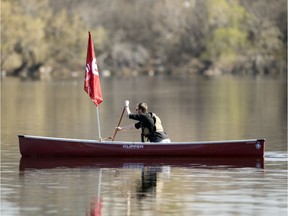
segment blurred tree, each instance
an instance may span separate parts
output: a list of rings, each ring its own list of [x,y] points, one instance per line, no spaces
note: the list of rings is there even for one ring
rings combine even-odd
[[[62,10],[58,12],[53,12],[52,16],[48,18],[45,31],[47,41],[45,43],[51,44],[50,51],[50,56],[54,56],[53,57],[52,61],[67,65],[82,56],[84,60],[85,49],[83,49],[83,43],[87,37],[84,31],[85,27],[78,15],[68,15],[66,10]],[[57,17],[57,19],[54,18]]]
[[[41,65],[45,57],[46,50],[42,43],[45,36],[44,29],[44,23],[40,16],[36,16],[34,17],[25,15],[25,8],[21,3],[21,1],[17,1],[17,3],[4,0],[2,4],[2,54],[1,63],[4,70],[12,70],[13,74],[17,75],[21,72],[27,72],[27,70],[33,70]],[[13,63],[16,62],[16,65]]]
[[[201,0],[187,0],[183,1],[161,0],[155,2],[154,8],[151,8],[154,21],[151,26],[151,30],[153,37],[152,44],[154,53],[161,57],[162,55],[162,59],[167,61],[166,64],[174,65],[186,64],[187,60],[189,62],[191,58],[198,58],[205,47],[205,35],[207,31],[207,23],[206,19],[207,15],[206,5]]]
[[[69,13],[65,10],[53,10],[49,4],[50,0],[45,0],[41,1],[33,0],[26,1],[22,0],[15,0],[12,5],[12,1],[4,0],[2,3],[2,15],[3,19],[2,26],[2,48],[3,54],[1,59],[2,69],[6,70],[14,75],[20,75],[26,77],[31,77],[38,78],[40,67],[47,65],[52,66],[53,70],[58,68],[62,71],[66,70],[75,71],[75,67],[82,67],[85,60],[88,30],[85,24],[77,13]],[[92,34],[98,35],[93,39],[98,49],[105,41],[107,37],[107,32],[102,27],[92,29]]]
[[[190,67],[194,68],[193,73],[200,73],[212,65],[229,73],[242,70],[244,67],[246,71],[269,71],[269,68],[275,67],[275,71],[286,71],[287,29],[287,2],[283,0],[272,1],[268,0],[236,0],[135,0],[63,0],[59,1],[47,0],[13,0],[13,6],[11,0],[2,0],[2,54],[1,61],[2,69],[11,74],[18,75],[37,76],[39,68],[49,66],[55,75],[82,69],[85,60],[87,41],[87,30],[92,32],[97,56],[101,63],[100,68],[119,72],[119,67],[145,71],[155,70],[168,72],[177,66],[187,69],[176,71],[180,72],[190,71]]]
[[[276,0],[272,2],[268,0],[257,0],[253,1],[245,0],[239,0],[250,14],[248,22],[248,38],[250,45],[241,61],[238,63],[244,70],[260,74],[267,73],[277,73],[286,72],[287,68],[287,1],[283,0]]]
[[[217,0],[207,0],[208,15],[208,19],[210,36],[206,36],[206,50],[203,54],[203,58],[208,59],[216,64],[221,69],[229,68],[234,64],[238,57],[242,55],[248,47],[248,42],[247,37],[248,33],[246,24],[249,17],[245,9],[239,5],[237,1]]]

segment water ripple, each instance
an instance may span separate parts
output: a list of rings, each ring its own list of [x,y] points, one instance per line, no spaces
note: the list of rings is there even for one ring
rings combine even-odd
[[[288,153],[286,152],[265,152],[265,161],[286,161],[287,163],[288,159]]]

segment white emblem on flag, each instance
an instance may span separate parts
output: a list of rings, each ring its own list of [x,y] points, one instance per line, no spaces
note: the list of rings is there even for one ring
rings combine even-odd
[[[92,73],[95,75],[99,76],[98,69],[96,61],[96,58],[93,58],[92,63]]]
[[[85,79],[87,82],[90,78],[89,72],[90,70],[90,65],[88,64],[86,64],[86,75]]]

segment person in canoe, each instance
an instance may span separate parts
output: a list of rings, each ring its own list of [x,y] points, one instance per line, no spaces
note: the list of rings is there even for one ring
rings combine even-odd
[[[129,102],[127,99],[125,102],[125,107],[127,114],[129,118],[130,119],[138,121],[137,123],[122,127],[119,127],[115,128],[119,131],[124,130],[136,129],[140,129],[141,127],[141,141],[143,142],[148,141],[152,142],[169,143],[171,142],[166,132],[164,132],[161,122],[160,118],[155,114],[151,112],[148,112],[148,107],[146,103],[139,103],[136,108],[136,114],[132,113],[130,110],[129,106]]]

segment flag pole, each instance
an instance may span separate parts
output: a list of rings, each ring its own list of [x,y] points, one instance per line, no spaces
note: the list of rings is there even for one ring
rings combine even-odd
[[[100,122],[99,113],[99,109],[97,105],[96,107],[96,115],[97,119],[98,131],[99,140],[101,143],[102,139],[101,134]]]

